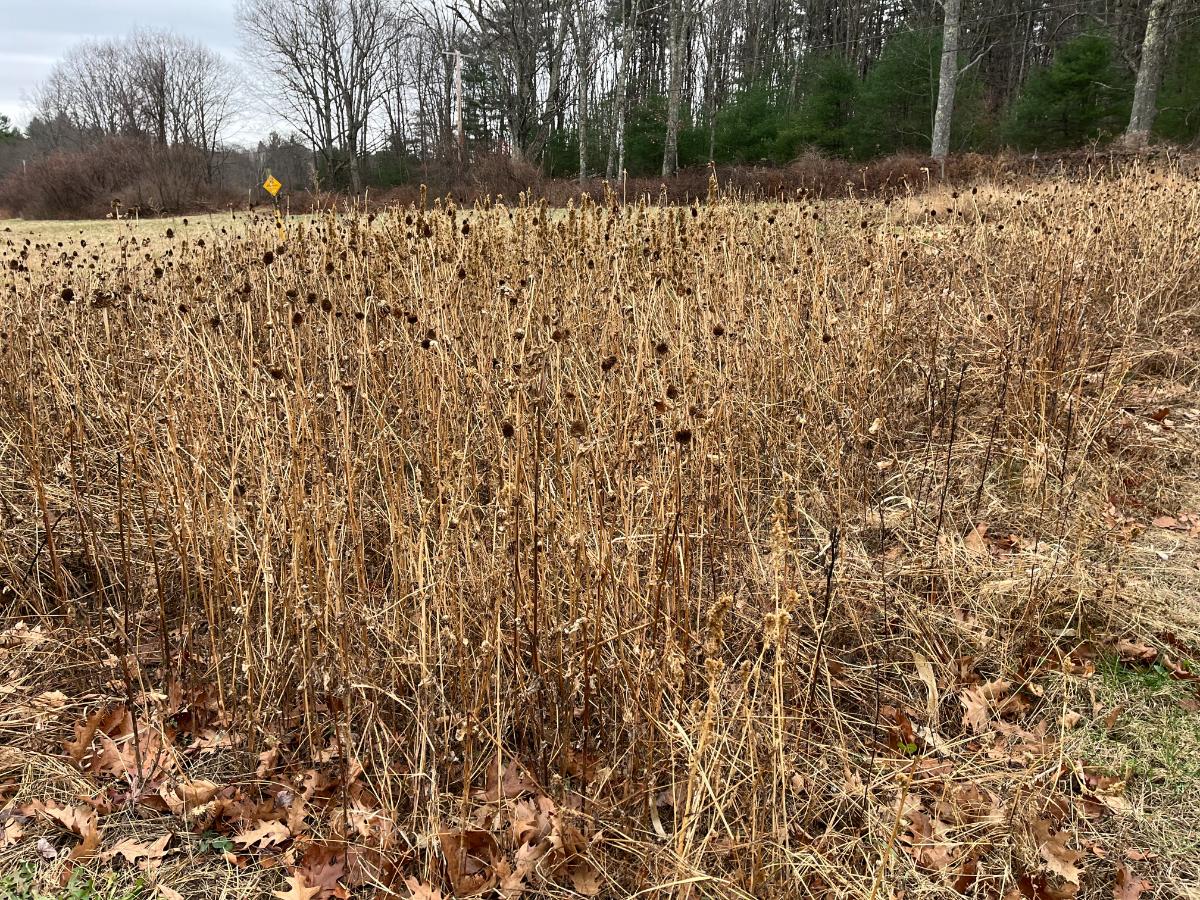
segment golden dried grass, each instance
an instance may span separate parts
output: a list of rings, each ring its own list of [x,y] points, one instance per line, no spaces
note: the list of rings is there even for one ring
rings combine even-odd
[[[341,762],[390,824],[387,852],[404,875],[458,883],[466,870],[437,849],[533,814],[512,804],[530,793],[555,805],[555,840],[581,843],[520,881],[529,892],[588,877],[608,896],[871,896],[1112,891],[1111,864],[1085,859],[1078,887],[1067,841],[1081,818],[1063,760],[1067,738],[1045,677],[1086,675],[1101,634],[1120,633],[1122,588],[1111,566],[1140,520],[1120,502],[1190,445],[1170,429],[1144,385],[1163,372],[1191,385],[1200,192],[1194,180],[1131,171],[1119,177],[938,198],[938,216],[899,202],[738,205],[715,197],[693,207],[591,205],[558,213],[537,205],[423,206],[294,222],[282,244],[269,217],[239,218],[239,228],[181,226],[155,248],[127,236],[104,249],[15,241],[5,250],[0,317],[0,577],[10,615],[54,635],[61,672],[34,686],[67,690],[72,665],[92,667],[92,698],[116,698],[146,715],[200,696],[249,749]],[[493,858],[470,876],[503,883],[505,861]],[[511,794],[496,779],[515,760],[526,774]],[[491,854],[534,846],[503,834]]]

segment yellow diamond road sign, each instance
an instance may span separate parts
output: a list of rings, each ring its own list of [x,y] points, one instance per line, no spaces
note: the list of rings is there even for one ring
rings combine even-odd
[[[278,191],[281,189],[282,185],[274,176],[269,176],[263,185],[264,189],[273,196],[277,195]]]

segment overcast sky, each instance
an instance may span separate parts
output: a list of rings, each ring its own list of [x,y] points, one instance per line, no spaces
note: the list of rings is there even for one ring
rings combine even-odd
[[[48,73],[56,60],[75,43],[90,37],[113,37],[123,35],[139,27],[169,29],[205,44],[240,65],[239,42],[235,24],[235,0],[0,0],[3,13],[0,25],[0,110],[22,126],[28,123],[29,111],[25,99]],[[260,120],[243,124],[231,138],[242,141],[258,137],[269,127]],[[273,115],[271,124],[279,124]]]

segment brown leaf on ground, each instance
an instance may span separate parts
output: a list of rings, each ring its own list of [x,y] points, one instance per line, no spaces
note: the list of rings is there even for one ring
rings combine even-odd
[[[987,730],[992,716],[991,706],[978,687],[968,687],[961,692],[959,698],[964,708],[963,723],[969,730],[977,734]]]
[[[486,787],[482,790],[475,793],[477,797],[491,803],[504,799],[514,799],[537,790],[537,783],[519,761],[511,758],[500,773],[500,758],[496,757],[488,764]]]
[[[497,890],[505,900],[518,900],[528,888],[526,880],[533,872],[533,864],[527,860],[520,859],[520,851],[518,851],[518,858],[516,867],[511,867],[507,860],[502,859],[497,862],[496,869],[498,880]],[[530,845],[525,845],[524,849]]]
[[[589,861],[580,861],[570,866],[569,875],[572,886],[576,892],[585,896],[596,896],[600,894],[602,888],[598,871]]]
[[[442,851],[446,859],[448,872],[454,892],[457,896],[469,896],[489,890],[497,880],[495,865],[500,856],[498,845],[490,833],[480,830],[466,830],[454,832],[445,832],[439,835]]]
[[[1151,882],[1134,874],[1127,865],[1121,865],[1117,869],[1113,893],[1115,900],[1138,900],[1142,894],[1153,887]]]
[[[1047,870],[1074,885],[1080,885],[1080,870],[1077,864],[1084,854],[1080,851],[1070,849],[1067,845],[1069,834],[1063,831],[1058,831],[1055,825],[1047,820],[1040,820],[1034,824],[1034,835],[1038,845],[1039,853],[1046,865]]]
[[[105,861],[110,861],[119,856],[123,857],[127,863],[132,864],[143,862],[142,869],[149,869],[160,863],[166,854],[166,848],[171,839],[170,833],[161,836],[149,844],[145,844],[130,838],[126,838],[119,841],[107,850],[100,854],[100,858]]]
[[[1200,680],[1200,676],[1189,668],[1176,662],[1168,657],[1164,656],[1160,661],[1161,665],[1165,668],[1172,678],[1179,680],[1190,681]]]
[[[987,523],[981,522],[968,532],[963,541],[965,549],[974,554],[981,555],[988,553],[988,547],[986,539],[987,532],[989,527]]]
[[[101,839],[101,830],[95,826],[93,818],[93,825],[83,836],[83,840],[70,851],[67,857],[67,862],[61,874],[60,884],[65,887],[70,880],[76,864],[90,860],[98,855]]]
[[[935,803],[934,810],[937,818],[957,826],[966,826],[981,822],[1002,822],[1004,816],[1002,803],[999,798],[970,781],[965,782],[947,787],[943,796]]]
[[[24,829],[22,825],[14,819],[9,818],[0,823],[0,848],[4,848],[14,844],[24,836]]]
[[[945,828],[938,828],[939,824],[922,811],[915,811],[908,815],[909,821],[908,832],[904,840],[912,857],[922,868],[938,871],[947,869],[955,862],[957,845],[941,840]]]
[[[1126,661],[1149,663],[1153,662],[1158,656],[1158,650],[1144,643],[1121,638],[1117,643],[1115,648],[1121,660]]]
[[[298,869],[309,885],[316,886],[319,890],[319,899],[348,897],[348,890],[340,883],[346,876],[346,855],[342,847],[320,844],[314,844],[307,847]]]
[[[303,874],[295,873],[284,878],[289,888],[285,891],[273,891],[272,896],[281,900],[312,900],[321,892],[318,887],[307,885]]]
[[[1065,882],[1050,882],[1045,876],[1040,874],[1032,876],[1024,874],[1018,878],[1017,887],[1005,894],[1005,900],[1020,900],[1024,898],[1028,900],[1070,900],[1078,894],[1079,889],[1077,885]]]
[[[310,769],[305,772],[300,793],[294,795],[288,808],[287,824],[293,834],[297,834],[304,830],[305,820],[309,805],[320,787],[324,787],[324,779],[316,769]]]
[[[26,815],[40,814],[46,818],[79,835],[86,838],[89,834],[98,830],[96,810],[81,806],[69,806],[52,801],[35,801],[21,808],[22,813]]]
[[[957,874],[952,884],[953,889],[961,894],[967,894],[978,878],[978,869],[979,853],[976,851],[966,856],[958,868]]]
[[[259,764],[256,770],[257,777],[261,779],[266,777],[268,773],[277,766],[280,754],[279,747],[271,747],[259,753]]]
[[[160,897],[164,900],[185,900],[184,896],[176,890],[161,884],[157,884],[155,888],[154,896]]]
[[[287,826],[277,821],[267,821],[258,823],[258,827],[251,828],[236,835],[233,840],[245,848],[257,847],[263,849],[280,844],[291,836]]]
[[[210,802],[221,788],[214,782],[202,779],[194,780],[184,779],[174,785],[162,785],[159,790],[159,795],[174,815],[183,815],[195,808]]]
[[[405,883],[409,890],[411,900],[444,900],[441,891],[425,884],[412,877],[406,877]]]
[[[511,812],[511,826],[514,843],[518,847],[527,843],[536,843],[550,833],[552,826],[549,816],[554,813],[554,805],[548,798],[539,797],[534,800],[524,800],[516,802]]]
[[[106,710],[97,710],[88,715],[83,722],[74,724],[75,739],[64,743],[64,748],[71,759],[82,768],[83,759],[87,755],[93,738],[106,714]]]

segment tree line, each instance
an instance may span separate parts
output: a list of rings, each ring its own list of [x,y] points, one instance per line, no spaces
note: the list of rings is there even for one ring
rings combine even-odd
[[[933,156],[1010,147],[1048,153],[1110,139],[1138,148],[1153,136],[1188,145],[1200,135],[1200,0],[647,0],[240,0],[236,18],[244,47],[239,64],[172,32],[142,31],[121,39],[84,42],[65,56],[32,96],[32,120],[23,132],[0,126],[0,172],[15,170],[15,160],[111,155],[109,169],[153,169],[164,193],[251,183],[267,168],[283,172],[289,185],[344,192],[421,180],[433,169],[466,177],[500,156],[544,177],[579,178],[662,175],[702,163],[785,163],[807,152],[859,160],[902,152]],[[292,129],[249,148],[234,146],[232,126],[265,106]]]

